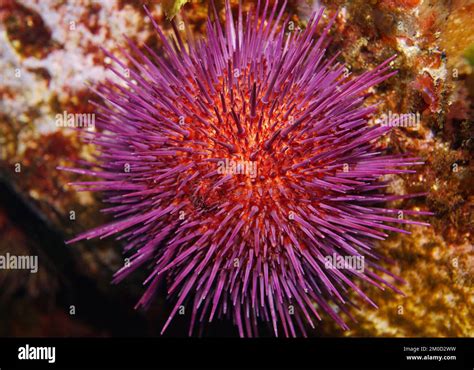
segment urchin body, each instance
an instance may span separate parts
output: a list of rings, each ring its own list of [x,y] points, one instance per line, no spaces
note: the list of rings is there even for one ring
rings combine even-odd
[[[227,2],[225,24],[208,19],[206,40],[193,41],[189,34],[186,45],[175,26],[174,43],[167,39],[155,24],[163,44],[163,56],[147,48],[147,56],[131,43],[138,60],[124,53],[134,67],[129,78],[121,76],[127,87],[111,82],[96,91],[108,103],[100,107],[99,131],[88,134],[100,151],[98,162],[90,165],[100,169],[75,169],[71,171],[100,177],[101,181],[76,184],[88,190],[102,191],[116,221],[85,233],[72,240],[117,235],[131,256],[129,264],[115,274],[117,282],[141,266],[150,269],[146,291],[137,306],[149,305],[159,283],[165,279],[174,306],[163,331],[182,305],[191,308],[191,333],[196,322],[212,321],[216,317],[231,316],[241,336],[257,336],[259,320],[271,322],[275,335],[296,336],[321,318],[317,310],[324,310],[346,329],[338,311],[347,311],[348,290],[353,289],[370,304],[375,305],[359,288],[356,281],[363,280],[380,287],[386,285],[397,290],[375,272],[382,270],[372,244],[387,237],[386,230],[406,232],[386,223],[418,223],[396,217],[397,210],[383,208],[383,202],[398,197],[383,195],[382,175],[412,172],[405,167],[419,163],[416,158],[383,155],[377,148],[377,140],[389,131],[390,127],[370,126],[367,121],[376,108],[364,105],[365,91],[395,74],[389,72],[391,58],[376,68],[357,77],[344,76],[344,67],[325,55],[329,31],[335,18],[316,36],[322,10],[312,17],[304,31],[289,33],[281,26],[284,6],[268,6],[268,1],[255,15],[238,13],[236,23]],[[326,256],[361,257],[365,268],[328,268]],[[111,56],[122,68],[127,66]]]

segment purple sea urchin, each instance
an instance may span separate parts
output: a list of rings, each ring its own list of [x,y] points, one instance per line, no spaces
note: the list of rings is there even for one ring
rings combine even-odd
[[[317,29],[323,10],[313,15],[304,31],[288,33],[280,26],[285,6],[264,4],[262,11],[259,0],[255,14],[243,16],[240,6],[236,23],[227,1],[225,27],[218,22],[217,11],[213,7],[215,20],[207,19],[207,40],[194,41],[189,31],[186,45],[174,23],[175,41],[170,43],[150,16],[163,44],[163,57],[145,46],[147,55],[130,42],[135,57],[124,51],[124,55],[134,67],[129,78],[111,68],[125,82],[127,87],[111,82],[98,88],[97,92],[107,103],[99,107],[98,131],[83,134],[99,148],[98,163],[90,163],[89,169],[68,169],[73,172],[100,177],[102,181],[74,183],[82,189],[105,192],[105,202],[113,205],[104,211],[115,215],[116,221],[84,233],[70,241],[115,235],[126,243],[125,251],[131,254],[130,263],[116,273],[115,282],[119,281],[141,266],[149,266],[148,288],[137,306],[148,306],[161,280],[167,276],[168,292],[176,303],[162,331],[167,328],[180,306],[191,305],[190,335],[196,322],[211,321],[217,316],[231,316],[242,336],[258,335],[258,320],[271,322],[276,336],[281,330],[285,336],[306,335],[306,325],[313,327],[320,318],[317,308],[325,311],[343,327],[347,327],[337,310],[347,312],[348,289],[353,289],[367,302],[375,306],[354,281],[360,279],[380,287],[385,286],[398,290],[375,272],[389,273],[378,265],[372,242],[386,238],[385,230],[407,232],[386,223],[426,224],[397,217],[398,210],[383,208],[383,202],[414,196],[385,195],[381,190],[388,185],[380,179],[383,175],[414,172],[403,167],[422,163],[416,158],[383,154],[377,148],[377,140],[389,131],[390,127],[368,125],[368,118],[377,108],[364,105],[364,91],[396,74],[389,71],[393,56],[374,69],[354,78],[344,75],[345,66],[325,56],[329,31],[335,20],[334,16],[317,38]],[[327,261],[358,259],[364,263],[362,269],[350,264],[340,269]],[[109,55],[122,69],[127,66],[113,56]],[[427,212],[403,211],[407,215]]]

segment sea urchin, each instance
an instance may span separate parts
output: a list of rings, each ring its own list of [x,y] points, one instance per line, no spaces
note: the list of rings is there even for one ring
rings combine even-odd
[[[389,273],[378,265],[373,243],[388,236],[384,231],[407,232],[386,223],[425,224],[397,217],[398,210],[382,208],[384,202],[410,196],[384,195],[383,175],[414,172],[403,167],[421,163],[417,158],[382,154],[376,143],[391,128],[367,123],[376,108],[364,105],[366,90],[396,74],[389,71],[392,58],[357,77],[347,76],[336,55],[327,58],[328,33],[335,21],[335,15],[322,30],[318,24],[323,15],[323,9],[313,15],[304,30],[289,32],[281,25],[285,6],[261,4],[244,16],[240,5],[236,23],[227,0],[225,25],[221,26],[215,6],[207,22],[207,39],[195,41],[189,29],[184,43],[180,29],[173,23],[174,39],[168,40],[148,12],[163,45],[160,55],[146,45],[143,51],[129,41],[133,55],[122,50],[132,69],[128,76],[110,67],[127,85],[110,81],[95,90],[105,103],[99,105],[98,131],[83,133],[99,150],[98,160],[81,169],[68,169],[73,172],[98,177],[100,181],[74,183],[82,190],[101,191],[111,206],[103,211],[114,215],[116,221],[84,233],[70,241],[115,235],[125,243],[125,252],[131,255],[130,263],[117,272],[114,281],[119,281],[141,266],[151,268],[146,291],[137,306],[148,306],[162,278],[175,305],[163,329],[167,328],[180,307],[191,307],[190,335],[196,322],[211,321],[216,317],[230,316],[238,328],[240,336],[257,336],[259,320],[270,322],[276,336],[281,330],[285,336],[307,335],[305,329],[321,319],[317,310],[323,310],[343,327],[348,328],[338,313],[347,311],[350,289],[375,306],[354,281],[359,279],[380,287],[385,285],[398,290],[375,272]],[[362,259],[364,268],[328,265],[328,256],[346,261],[350,258]],[[128,68],[126,64],[108,54],[122,68]],[[425,213],[405,210],[405,215]]]

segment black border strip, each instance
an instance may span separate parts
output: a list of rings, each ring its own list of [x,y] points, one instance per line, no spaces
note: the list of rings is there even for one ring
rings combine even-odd
[[[333,369],[337,368],[358,369],[451,369],[474,369],[474,338],[323,338],[301,339],[236,339],[230,338],[210,339],[188,338],[54,338],[50,339],[32,338],[0,338],[0,369],[22,368],[47,369],[112,368],[116,369],[173,368],[292,368]],[[19,348],[26,345],[39,347],[54,346],[56,353],[55,363],[51,364],[44,360],[18,360]],[[456,356],[456,360],[407,360],[406,355]],[[435,350],[440,347],[456,347],[454,351]],[[419,348],[418,353],[406,351],[404,347]]]

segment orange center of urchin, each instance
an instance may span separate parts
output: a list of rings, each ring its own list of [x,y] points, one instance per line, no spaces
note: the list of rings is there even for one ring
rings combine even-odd
[[[215,91],[203,94],[200,100],[207,104],[191,104],[188,97],[180,95],[181,91],[175,91],[181,108],[187,111],[186,117],[180,116],[174,117],[184,132],[169,145],[174,151],[178,176],[174,205],[183,205],[184,214],[208,220],[207,229],[219,229],[219,225],[225,217],[235,217],[231,224],[257,217],[257,230],[263,229],[264,224],[269,222],[274,225],[292,218],[292,214],[297,211],[297,203],[314,198],[315,194],[308,194],[299,183],[310,176],[300,167],[292,169],[293,164],[302,162],[306,152],[314,152],[314,143],[305,145],[303,141],[307,136],[304,132],[290,137],[284,130],[299,123],[295,117],[303,111],[306,105],[302,98],[305,89],[298,89],[285,83],[274,87],[272,96],[265,96],[266,89],[261,89],[257,83],[257,76],[251,75],[248,68],[242,71],[227,70],[214,86]],[[262,75],[267,76],[266,63],[262,62]],[[273,229],[272,241],[276,243],[276,235]],[[294,150],[294,143],[298,141],[298,149]],[[209,218],[209,211],[215,216]],[[194,85],[202,83],[197,80]]]

